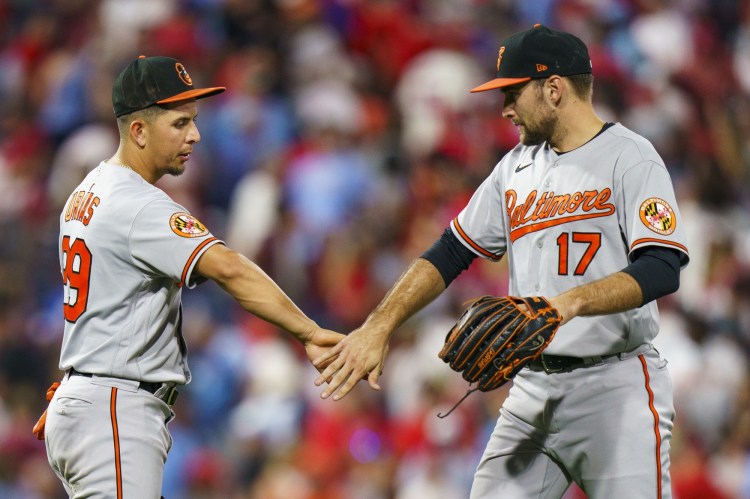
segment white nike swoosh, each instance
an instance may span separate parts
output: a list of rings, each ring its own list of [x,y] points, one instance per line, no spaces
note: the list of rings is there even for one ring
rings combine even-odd
[[[519,164],[515,169],[515,172],[519,172],[524,169],[533,164],[533,162],[523,165]]]

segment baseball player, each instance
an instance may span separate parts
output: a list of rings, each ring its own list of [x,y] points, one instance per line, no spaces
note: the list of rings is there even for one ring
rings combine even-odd
[[[505,99],[501,114],[519,128],[520,143],[504,156],[438,241],[409,267],[362,326],[314,362],[328,363],[315,384],[329,383],[320,396],[340,399],[364,376],[376,390],[390,337],[398,326],[441,293],[477,256],[494,261],[508,255],[511,295],[547,297],[563,318],[562,326],[542,356],[517,374],[474,476],[471,498],[560,498],[573,480],[593,499],[670,498],[669,450],[674,414],[670,380],[665,362],[651,344],[658,330],[658,314],[655,299],[677,290],[680,271],[688,262],[684,229],[667,169],[650,142],[618,123],[605,123],[596,115],[592,103],[593,76],[588,50],[582,41],[573,35],[538,25],[504,39],[498,53],[497,78],[471,91],[503,90]]]
[[[59,367],[65,373],[58,388],[50,388],[51,403],[34,431],[44,438],[49,462],[71,497],[158,498],[161,493],[163,469],[172,441],[166,424],[175,416],[172,409],[178,387],[191,381],[186,345],[182,333],[181,292],[208,279],[214,280],[246,310],[288,331],[303,344],[309,357],[319,356],[343,336],[323,329],[305,315],[262,270],[246,258],[225,246],[195,217],[154,185],[163,175],[181,175],[200,137],[196,124],[197,100],[223,92],[224,87],[196,88],[184,66],[172,57],[140,57],[129,64],[116,78],[113,88],[113,106],[120,134],[118,152],[92,170],[70,196],[60,216],[59,256],[64,288],[64,330]]]

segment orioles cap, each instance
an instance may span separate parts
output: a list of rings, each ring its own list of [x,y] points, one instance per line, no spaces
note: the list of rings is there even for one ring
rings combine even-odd
[[[512,35],[502,42],[498,54],[496,78],[471,90],[472,93],[502,88],[535,79],[548,77],[554,75],[565,76],[592,73],[592,66],[586,45],[578,38],[570,33],[554,30],[540,24],[535,24],[532,28]]]
[[[199,99],[218,94],[224,91],[226,87],[194,88],[192,79],[182,63],[173,58],[160,56],[148,57],[142,55],[127,66],[115,79],[112,92],[112,98],[114,114],[118,117],[143,109],[155,104],[166,104],[191,99]]]

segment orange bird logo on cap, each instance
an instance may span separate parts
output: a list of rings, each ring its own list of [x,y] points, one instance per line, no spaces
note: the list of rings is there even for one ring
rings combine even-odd
[[[497,62],[497,66],[496,70],[499,71],[499,69],[504,51],[505,51],[505,46],[501,46],[499,50]]]
[[[181,80],[187,85],[192,86],[193,84],[192,80],[186,69],[180,62],[175,64],[175,68]]]

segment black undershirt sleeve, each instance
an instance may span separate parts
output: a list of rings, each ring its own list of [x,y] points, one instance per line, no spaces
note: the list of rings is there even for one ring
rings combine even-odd
[[[643,300],[641,306],[674,292],[679,288],[680,254],[678,250],[657,246],[650,246],[636,253],[634,261],[622,270],[634,278],[642,290]]]
[[[463,245],[453,233],[450,228],[447,228],[436,242],[426,251],[420,256],[434,265],[442,276],[446,287],[462,272],[468,268],[477,255]]]
[[[674,292],[679,288],[680,254],[678,250],[657,246],[650,246],[636,253],[634,261],[621,271],[632,276],[641,288],[643,296],[643,305]],[[434,265],[441,275],[446,287],[461,273],[469,267],[477,255],[462,244],[448,227],[440,237],[421,257]]]

